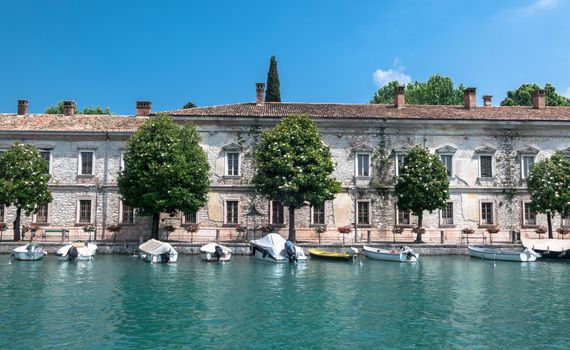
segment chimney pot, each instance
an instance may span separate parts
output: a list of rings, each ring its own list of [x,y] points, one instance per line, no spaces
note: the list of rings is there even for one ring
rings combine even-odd
[[[464,90],[464,107],[467,109],[472,109],[476,107],[476,88],[474,87],[469,87]]]
[[[532,97],[533,104],[533,108],[536,109],[544,109],[546,108],[546,104],[545,97],[546,99],[546,94],[545,90],[539,89],[540,90],[535,90]]]
[[[76,105],[74,101],[63,101],[63,112],[65,116],[71,116],[75,115],[75,109]]]
[[[400,86],[395,87],[394,94],[394,107],[398,109],[404,108],[405,106],[405,86]]]
[[[28,113],[28,100],[18,100],[17,110],[17,114],[20,115],[27,115]]]
[[[152,104],[151,101],[136,101],[136,116],[149,116],[151,111]]]
[[[264,90],[265,84],[263,83],[256,83],[256,104],[261,105],[259,104],[263,104],[264,100]]]
[[[485,107],[489,107],[492,106],[492,95],[483,95],[483,99],[484,105]]]

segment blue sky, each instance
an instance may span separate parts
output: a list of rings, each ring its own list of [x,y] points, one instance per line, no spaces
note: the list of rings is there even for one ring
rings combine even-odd
[[[432,74],[439,73],[452,77],[455,82],[477,87],[479,95],[494,94],[494,104],[498,104],[508,91],[526,82],[553,83],[559,91],[570,96],[570,0],[484,0],[312,1],[178,1],[60,0],[54,1],[0,0],[0,112],[16,112],[16,99],[29,98],[31,112],[42,112],[48,106],[62,99],[74,99],[79,106],[94,105],[108,106],[117,114],[133,114],[136,99],[151,99],[154,111],[176,109],[189,100],[201,106],[254,101],[256,81],[266,81],[269,58],[274,54],[278,58],[283,102],[316,102],[366,103],[381,84],[392,77],[423,81]]]

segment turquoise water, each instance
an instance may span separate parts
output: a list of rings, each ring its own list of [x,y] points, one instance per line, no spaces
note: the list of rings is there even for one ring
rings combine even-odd
[[[527,264],[483,261],[464,257],[423,257],[421,264],[404,264],[366,260],[354,263],[313,261],[297,265],[279,265],[258,261],[251,257],[236,256],[227,264],[204,263],[198,257],[181,256],[176,265],[153,265],[125,256],[97,256],[96,261],[74,263],[60,262],[49,256],[40,262],[15,262],[7,255],[0,255],[0,349],[58,348],[83,349],[149,348],[164,349],[181,348],[204,349],[274,349],[278,348],[345,349],[567,349],[569,345],[570,264],[561,262]]]

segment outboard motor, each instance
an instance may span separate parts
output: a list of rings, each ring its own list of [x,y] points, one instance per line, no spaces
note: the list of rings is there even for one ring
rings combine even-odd
[[[219,262],[220,259],[224,254],[222,247],[218,245],[216,245],[215,248],[215,253],[214,253],[217,257]]]
[[[68,259],[71,260],[71,261],[76,259],[77,258],[79,254],[77,249],[75,246],[71,246],[73,247],[70,247],[66,255],[67,255]]]
[[[170,251],[162,254],[161,255],[161,262],[163,262],[168,263],[170,260]]]
[[[290,241],[289,240],[285,242],[285,248],[286,254],[289,260],[289,262],[293,262],[298,260],[297,258],[296,249],[295,245]]]

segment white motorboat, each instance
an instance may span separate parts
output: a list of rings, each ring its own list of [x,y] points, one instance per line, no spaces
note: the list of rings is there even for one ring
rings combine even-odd
[[[364,254],[369,258],[377,260],[393,261],[398,262],[417,262],[419,258],[419,254],[415,253],[410,247],[406,246],[402,246],[399,250],[393,249],[390,250],[367,246],[364,246],[363,249]]]
[[[34,244],[28,244],[16,248],[12,250],[12,255],[16,260],[29,261],[34,261],[42,259],[48,253],[44,249]]]
[[[255,257],[262,260],[273,262],[290,262],[303,261],[307,260],[305,253],[301,247],[295,245],[290,241],[284,239],[281,235],[274,233],[270,233],[260,239],[249,242],[252,246]]]
[[[525,248],[529,248],[538,253],[541,254],[542,258],[553,259],[570,259],[570,240],[564,239],[527,239],[523,238],[522,243]]]
[[[153,239],[150,239],[139,246],[139,257],[149,262],[156,263],[172,263],[177,261],[178,253],[170,244]]]
[[[212,261],[216,262],[218,261],[222,262],[229,261],[232,253],[231,249],[225,246],[215,243],[210,243],[201,247],[200,250],[202,260],[208,261]]]
[[[96,244],[88,242],[76,242],[74,243],[65,245],[59,249],[56,253],[58,260],[68,260],[70,261],[77,260],[81,261],[86,260],[92,260],[96,254],[97,246]]]
[[[469,254],[472,257],[491,260],[513,261],[522,262],[529,262],[536,261],[536,259],[541,257],[541,255],[530,248],[526,248],[524,251],[506,250],[468,246]]]

